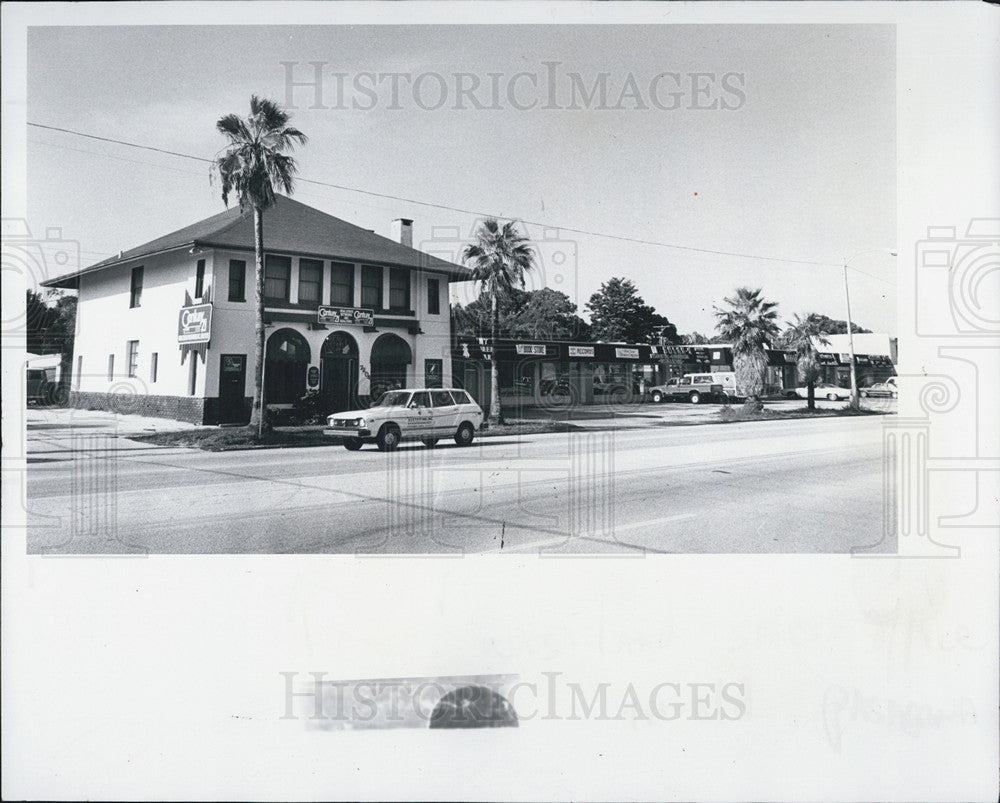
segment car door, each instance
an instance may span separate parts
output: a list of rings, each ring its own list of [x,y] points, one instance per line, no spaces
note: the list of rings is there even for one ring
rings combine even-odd
[[[406,425],[404,435],[415,438],[428,437],[433,434],[433,423],[434,419],[429,391],[418,391],[413,393],[407,408]]]
[[[446,390],[430,390],[432,404],[434,433],[438,435],[454,434],[458,424],[459,408],[450,392]]]

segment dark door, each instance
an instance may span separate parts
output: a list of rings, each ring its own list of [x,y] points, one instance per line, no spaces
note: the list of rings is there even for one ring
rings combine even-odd
[[[322,388],[329,407],[329,412],[338,412],[351,409],[356,409],[358,405],[357,396],[358,358],[351,356],[346,357],[328,357],[323,359],[322,366],[323,371]]]
[[[247,409],[245,403],[246,355],[240,354],[222,354],[220,358],[219,415],[219,422],[225,424],[239,424],[248,422]]]

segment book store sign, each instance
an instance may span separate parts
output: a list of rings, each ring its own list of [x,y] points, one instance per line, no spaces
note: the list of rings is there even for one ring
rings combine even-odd
[[[616,347],[615,352],[616,358],[623,359],[634,359],[638,360],[640,357],[638,348],[626,348]]]
[[[516,353],[519,355],[529,355],[546,356],[546,345],[525,344],[516,344]]]
[[[192,344],[209,343],[211,335],[212,304],[200,304],[181,308],[179,315],[178,330],[178,342],[184,344]]]
[[[319,306],[317,316],[318,322],[324,324],[341,324],[365,326],[374,326],[374,309],[333,306]]]

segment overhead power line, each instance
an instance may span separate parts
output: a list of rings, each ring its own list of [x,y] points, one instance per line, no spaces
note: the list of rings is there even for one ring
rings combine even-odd
[[[518,218],[525,224],[549,228],[556,228],[561,231],[631,243],[711,255],[752,259],[764,261],[827,267],[840,267],[841,263],[786,258],[681,245],[659,241],[631,237]],[[481,217],[495,217],[507,220],[514,219],[509,216],[430,202],[312,179],[297,177],[297,181],[304,183],[417,205]],[[113,144],[159,153],[213,165],[215,160],[114,138],[95,135],[75,130],[31,122],[27,122],[29,126]],[[847,266],[851,269],[885,283],[891,283],[873,274]]]

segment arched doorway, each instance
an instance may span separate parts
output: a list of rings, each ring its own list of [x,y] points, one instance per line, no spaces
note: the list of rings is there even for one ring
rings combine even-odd
[[[291,328],[282,328],[271,334],[267,342],[264,380],[265,390],[264,397],[265,404],[286,404],[293,403],[303,396],[306,390],[306,377],[311,354],[309,346],[303,335]]]
[[[394,334],[388,333],[382,335],[374,342],[371,352],[371,396],[373,400],[388,390],[406,387],[408,367],[413,361],[411,349],[404,339]]]
[[[321,349],[321,391],[324,397],[327,413],[353,409],[359,406],[357,399],[358,373],[358,346],[354,338],[345,332],[335,331],[326,338]]]

